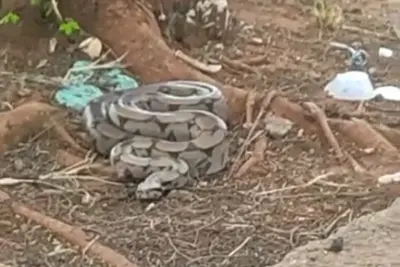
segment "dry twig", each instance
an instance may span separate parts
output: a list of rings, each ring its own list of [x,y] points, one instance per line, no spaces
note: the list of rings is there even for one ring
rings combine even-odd
[[[175,56],[182,60],[191,66],[197,69],[206,73],[210,73],[213,74],[218,72],[222,69],[222,65],[214,65],[206,64],[195,59],[183,53],[182,51],[178,50],[175,52]]]
[[[246,105],[246,120],[243,126],[245,129],[249,129],[252,125],[253,118],[254,106],[256,101],[257,93],[253,91],[251,91],[248,96],[247,98]]]
[[[262,64],[269,63],[268,59],[269,55],[268,54],[264,54],[262,55],[249,58],[244,58],[241,60],[244,64],[251,65],[257,65]]]
[[[233,174],[235,172],[240,160],[240,159],[250,143],[249,141],[250,141],[255,130],[261,118],[277,94],[277,92],[276,91],[272,91],[267,94],[261,106],[260,111],[245,140],[238,153],[228,174],[225,179],[229,179]]]
[[[264,196],[282,192],[286,191],[290,191],[296,189],[309,187],[317,183],[321,180],[325,179],[329,177],[338,174],[335,172],[329,172],[318,176],[306,183],[302,185],[294,186],[290,186],[282,188],[274,189],[267,191],[260,192],[256,193],[256,196]]]
[[[229,253],[227,257],[221,264],[221,266],[223,266],[229,263],[229,259],[242,249],[251,239],[251,237],[249,236],[247,237],[246,237],[244,241],[237,247]]]
[[[259,75],[259,72],[255,69],[248,65],[240,61],[236,60],[232,60],[226,57],[221,57],[221,61],[225,64],[231,67],[231,68],[250,73],[254,73],[258,75]]]
[[[398,39],[393,37],[386,34],[379,33],[364,29],[354,26],[347,25],[343,25],[342,24],[341,29],[352,32],[359,33],[372,36],[379,38],[389,39],[390,40],[397,41]]]
[[[267,145],[266,137],[264,136],[259,136],[258,140],[255,144],[255,148],[253,152],[251,157],[245,162],[244,162],[235,175],[235,177],[239,177],[243,175],[251,168],[256,164],[259,162],[263,162],[264,158],[264,153],[266,149]]]
[[[54,127],[53,128],[60,138],[67,143],[74,149],[78,152],[80,152],[86,154],[87,152],[87,150],[83,148],[75,141],[67,131],[63,125],[59,122],[53,119],[51,121]]]
[[[63,79],[63,83],[66,83],[73,72],[89,70],[102,69],[108,69],[116,67],[123,68],[127,66],[121,65],[122,60],[126,57],[128,53],[127,52],[125,53],[116,59],[112,61],[102,64],[96,64],[98,63],[97,61],[92,63],[88,66],[82,67],[77,67],[69,69]]]

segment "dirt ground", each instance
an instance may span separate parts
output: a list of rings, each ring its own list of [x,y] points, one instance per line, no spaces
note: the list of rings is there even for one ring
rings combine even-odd
[[[194,188],[173,192],[162,201],[151,204],[138,202],[132,196],[133,188],[128,186],[82,181],[78,179],[49,180],[48,184],[21,184],[13,186],[1,186],[3,190],[25,204],[44,214],[81,228],[93,239],[114,249],[132,260],[136,258],[141,266],[263,266],[275,264],[289,251],[309,241],[326,237],[338,227],[364,214],[383,209],[389,205],[397,195],[383,193],[377,189],[376,183],[348,172],[337,174],[337,170],[347,171],[317,137],[303,135],[297,126],[293,126],[288,135],[283,138],[268,137],[266,159],[242,177],[224,181],[216,177]],[[322,39],[318,39],[318,28],[306,5],[296,1],[286,1],[236,0],[229,3],[236,17],[250,25],[238,35],[233,45],[224,49],[222,54],[229,59],[246,59],[263,56],[264,60],[245,70],[226,65],[216,78],[239,87],[264,91],[277,90],[293,101],[314,101],[333,117],[339,117],[355,108],[356,104],[331,101],[323,95],[322,88],[333,75],[345,68],[345,53],[334,49],[327,50],[329,41],[347,42],[361,41],[371,56],[368,63],[377,69],[373,76],[376,82],[396,84],[400,66],[394,61],[377,60],[377,50],[382,44],[396,51],[400,48],[384,14],[384,1],[343,1],[342,5],[345,24],[359,30],[343,29],[335,33],[324,31]],[[64,41],[54,54],[47,53],[48,41],[53,32],[44,33],[42,29],[10,35],[11,30],[2,29],[0,33],[1,43],[0,79],[2,111],[32,99],[49,101],[57,86],[38,82],[39,74],[49,77],[62,77],[75,59],[85,59],[83,54],[67,51],[72,44]],[[87,254],[34,223],[14,214],[6,207],[0,207],[0,262],[8,266],[107,266],[94,256]],[[61,169],[57,155],[67,148],[56,140],[52,134],[45,130],[10,150],[0,160],[0,177],[35,178]],[[395,128],[400,126],[400,106],[384,101],[372,101],[367,104],[368,121],[383,123]],[[379,154],[368,155],[346,140],[339,140],[341,146],[357,160],[364,162],[379,162]],[[211,58],[219,51],[210,47],[186,52],[204,59]],[[327,172],[336,172],[322,182],[304,186],[309,181]],[[298,188],[272,193],[268,191],[291,186]],[[43,68],[36,68],[37,64],[45,58],[48,62]],[[77,122],[71,119],[69,130],[77,129]],[[255,37],[264,40],[263,44],[254,43]]]

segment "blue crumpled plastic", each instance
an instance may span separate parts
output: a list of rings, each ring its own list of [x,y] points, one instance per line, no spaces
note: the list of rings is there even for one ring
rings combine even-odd
[[[133,78],[127,75],[123,74],[122,69],[114,68],[110,70],[98,69],[88,69],[87,66],[92,62],[83,60],[81,61],[76,61],[70,70],[70,74],[67,83],[58,90],[55,95],[55,100],[57,103],[73,109],[77,111],[82,111],[84,108],[91,100],[100,96],[104,93],[100,88],[106,88],[110,91],[130,90],[138,87],[138,82]]]

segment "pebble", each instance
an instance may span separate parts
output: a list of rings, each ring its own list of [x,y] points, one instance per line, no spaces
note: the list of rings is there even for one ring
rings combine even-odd
[[[392,57],[394,53],[393,51],[389,49],[384,47],[380,47],[378,51],[379,56],[381,57],[388,58]]]
[[[32,95],[32,90],[31,90],[27,88],[25,88],[18,90],[18,92],[17,93],[19,97],[26,97]]]
[[[251,39],[251,43],[256,44],[263,44],[263,39],[261,38],[255,37]]]
[[[278,116],[272,115],[268,115],[264,120],[265,125],[265,129],[268,133],[270,135],[275,138],[283,138],[289,132],[293,125],[291,121]]]
[[[23,161],[20,159],[18,158],[14,160],[14,167],[16,171],[20,171],[24,169],[24,165],[25,165]]]

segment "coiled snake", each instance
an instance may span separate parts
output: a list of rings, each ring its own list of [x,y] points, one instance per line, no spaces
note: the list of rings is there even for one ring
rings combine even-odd
[[[225,168],[228,161],[227,127],[226,122],[228,114],[226,103],[220,90],[215,86],[201,82],[189,81],[172,81],[141,86],[135,89],[131,90],[108,93],[91,101],[84,110],[83,117],[86,128],[95,141],[95,145],[98,152],[110,158],[111,165],[115,167],[119,177],[129,176],[141,182],[136,189],[136,198],[141,199],[156,199],[161,197],[167,192],[172,189],[184,187],[197,177],[215,173]]]

